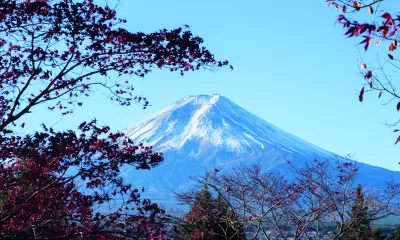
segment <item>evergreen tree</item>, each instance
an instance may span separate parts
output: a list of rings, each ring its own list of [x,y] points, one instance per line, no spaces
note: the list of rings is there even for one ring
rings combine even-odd
[[[375,228],[371,230],[371,235],[370,239],[373,240],[385,240],[386,238],[386,237],[382,232],[380,228]]]
[[[394,231],[392,235],[392,239],[395,240],[400,240],[400,226],[398,226]]]
[[[372,233],[370,226],[370,220],[368,216],[368,206],[366,206],[365,201],[364,194],[363,194],[361,185],[359,184],[355,192],[355,200],[353,204],[351,212],[349,214],[350,218],[348,222],[350,226],[349,233],[347,237],[349,239],[360,240],[364,240],[371,239]]]
[[[230,211],[227,203],[219,196],[215,199],[210,192],[207,185],[205,184],[202,190],[197,193],[192,204],[189,212],[184,216],[183,223],[178,225],[176,232],[176,238],[179,239],[218,240],[228,239],[237,240],[245,239],[242,227],[238,222],[233,211]]]

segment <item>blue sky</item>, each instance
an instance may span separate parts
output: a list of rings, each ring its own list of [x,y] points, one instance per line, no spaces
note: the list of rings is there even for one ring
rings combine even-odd
[[[148,97],[152,106],[143,111],[139,105],[131,107],[121,107],[107,101],[99,94],[87,99],[83,107],[76,109],[74,115],[64,117],[38,109],[25,118],[29,130],[41,123],[45,123],[60,128],[74,128],[82,121],[97,118],[100,124],[108,125],[115,130],[120,130],[153,114],[187,95],[219,93],[249,111],[275,125],[318,146],[341,155],[354,154],[357,160],[370,164],[400,171],[399,156],[400,146],[393,145],[397,136],[383,123],[397,120],[398,115],[393,104],[382,106],[383,101],[377,101],[377,93],[367,94],[363,103],[358,102],[358,95],[363,79],[358,72],[358,61],[365,55],[362,46],[356,46],[357,40],[344,38],[341,26],[334,23],[338,12],[331,8],[327,10],[325,1],[267,1],[211,0],[195,1],[173,0],[168,1],[156,0],[122,0],[117,8],[119,16],[128,20],[125,27],[132,31],[150,32],[163,28],[175,28],[188,24],[195,35],[203,37],[208,48],[221,60],[228,59],[234,67],[234,71],[223,69],[217,72],[202,71],[189,73],[182,77],[177,73],[155,70],[144,78],[126,77],[134,83],[137,93]],[[108,2],[113,6],[114,0]]]

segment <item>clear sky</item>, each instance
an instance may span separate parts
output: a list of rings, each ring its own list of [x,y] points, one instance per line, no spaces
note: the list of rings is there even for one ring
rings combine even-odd
[[[128,22],[125,27],[132,31],[150,32],[163,28],[175,28],[188,24],[195,35],[203,37],[208,48],[221,60],[228,59],[234,67],[234,72],[226,68],[214,73],[205,71],[187,73],[183,78],[177,73],[155,70],[144,78],[126,77],[134,83],[137,93],[148,97],[152,106],[143,111],[139,105],[131,107],[122,107],[106,101],[100,93],[86,100],[83,107],[76,109],[74,116],[61,117],[39,108],[26,118],[28,130],[43,122],[56,128],[74,128],[82,121],[97,118],[100,124],[109,126],[115,130],[119,130],[144,119],[187,95],[219,93],[249,111],[275,125],[318,146],[341,155],[354,154],[357,160],[370,164],[400,171],[399,158],[400,145],[394,146],[397,135],[384,125],[385,121],[395,121],[399,117],[394,105],[382,106],[383,101],[377,101],[377,93],[367,94],[363,103],[358,102],[358,95],[363,79],[358,73],[358,61],[365,55],[362,46],[356,46],[357,40],[345,39],[341,25],[336,25],[335,21],[338,11],[326,8],[326,2],[322,0],[288,1],[251,0],[247,1],[231,0],[208,0],[198,1],[176,0],[121,0],[117,10],[121,18],[126,18]],[[113,6],[115,1],[107,1]]]

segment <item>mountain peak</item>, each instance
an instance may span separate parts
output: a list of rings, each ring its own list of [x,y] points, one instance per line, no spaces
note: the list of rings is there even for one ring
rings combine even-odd
[[[284,172],[290,167],[287,163],[288,159],[298,167],[303,166],[306,160],[343,160],[344,158],[320,148],[286,132],[245,110],[229,100],[219,95],[210,95],[186,96],[163,110],[139,123],[125,129],[125,133],[136,143],[142,142],[147,145],[152,145],[155,151],[160,151],[164,154],[165,160],[160,166],[148,172],[138,171],[131,175],[132,168],[122,173],[134,183],[145,187],[152,198],[168,202],[173,198],[171,191],[187,191],[193,183],[189,178],[200,176],[207,169],[219,168],[225,171],[241,164],[261,163],[266,168],[279,170]],[[390,181],[391,173],[386,170],[364,165],[360,183],[373,183],[375,187],[378,182]]]
[[[209,134],[215,130],[213,126],[213,117],[221,114],[224,110],[224,106],[230,105],[234,108],[238,107],[226,98],[217,94],[212,95],[192,95],[186,96],[158,113],[137,124],[128,127],[125,131],[129,137],[136,141],[158,146],[164,150],[172,148],[179,148],[183,146],[185,142],[193,138],[201,138],[205,139]]]
[[[221,100],[228,100],[225,98],[218,94],[213,94],[215,95],[188,95],[176,102],[176,104],[188,103],[191,102],[192,104],[201,105],[211,105]]]
[[[197,155],[205,149],[222,149],[237,154],[259,154],[266,151],[283,151],[289,154],[293,153],[311,156],[316,152],[332,155],[332,154],[284,131],[263,120],[240,107],[226,98],[217,94],[212,95],[197,95],[187,96],[178,101],[156,114],[137,124],[135,124],[125,129],[125,133],[136,142],[142,142],[149,145],[153,145],[155,150],[160,151],[189,149],[187,153]]]

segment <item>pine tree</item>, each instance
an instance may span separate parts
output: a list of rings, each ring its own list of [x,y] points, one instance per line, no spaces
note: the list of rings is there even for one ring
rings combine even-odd
[[[394,231],[392,235],[392,239],[395,240],[400,240],[400,226],[398,227],[394,230]]]
[[[379,228],[374,228],[373,230],[372,228],[371,235],[370,239],[373,240],[384,240],[386,239],[386,235],[382,233],[381,229]]]
[[[364,195],[362,191],[362,186],[359,184],[355,192],[355,200],[353,204],[351,212],[349,214],[350,218],[348,222],[350,226],[349,233],[347,237],[348,239],[361,240],[366,240],[371,239],[372,233],[370,226],[370,220],[368,217],[368,206],[366,206],[365,201]]]
[[[205,184],[202,190],[197,193],[193,203],[189,212],[185,215],[183,223],[178,225],[176,232],[176,238],[181,239],[218,240],[229,239],[236,240],[245,239],[243,230],[242,228],[236,219],[235,215],[229,208],[227,203],[219,196],[215,199],[210,192],[207,185]]]

